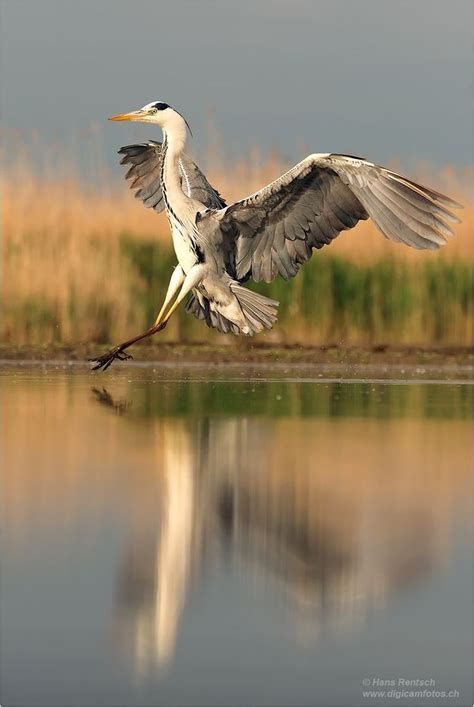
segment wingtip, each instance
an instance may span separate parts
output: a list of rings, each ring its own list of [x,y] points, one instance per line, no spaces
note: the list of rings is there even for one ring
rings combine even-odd
[[[444,194],[433,189],[425,186],[408,178],[391,171],[392,170],[386,170],[389,178],[406,184],[419,191],[434,202],[438,202],[446,208],[461,209],[465,208],[462,204]]]
[[[459,209],[463,209],[465,208],[463,204],[452,199],[450,199],[450,204],[452,208]],[[457,222],[461,223],[460,219],[457,219]]]
[[[435,194],[435,200],[439,201],[446,207],[454,209],[463,209],[464,205],[448,196],[444,194],[438,192],[434,192],[434,190],[430,190]]]

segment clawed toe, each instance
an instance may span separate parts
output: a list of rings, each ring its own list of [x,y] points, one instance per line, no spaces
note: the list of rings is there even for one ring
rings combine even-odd
[[[116,358],[117,358],[122,361],[127,360],[133,359],[133,356],[130,354],[120,351],[121,352],[117,353]]]
[[[95,364],[91,370],[106,370],[112,363],[116,359],[121,361],[128,360],[133,358],[133,356],[125,352],[118,346],[99,357],[88,359]]]

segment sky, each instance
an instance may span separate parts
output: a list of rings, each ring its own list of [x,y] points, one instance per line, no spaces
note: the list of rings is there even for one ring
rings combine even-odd
[[[160,138],[158,127],[106,123],[107,116],[136,108],[158,98],[182,111],[193,128],[192,150],[199,155],[205,152],[212,120],[227,150],[237,156],[255,144],[264,151],[275,147],[287,159],[296,161],[308,152],[349,152],[383,164],[398,157],[405,165],[425,160],[435,165],[450,163],[460,166],[473,164],[473,48],[474,4],[469,0],[275,0],[45,0],[1,0],[1,123],[26,135],[35,130],[40,142],[49,145],[72,144],[79,150],[92,125],[100,126],[106,160],[114,160],[117,148],[138,138]]]

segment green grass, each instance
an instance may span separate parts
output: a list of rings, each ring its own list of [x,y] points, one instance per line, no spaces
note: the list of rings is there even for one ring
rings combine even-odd
[[[410,260],[386,256],[374,262],[360,263],[332,254],[329,250],[317,253],[290,282],[278,278],[269,285],[246,283],[251,287],[280,301],[279,320],[271,332],[259,336],[257,340],[283,344],[305,343],[310,344],[369,345],[377,344],[409,345],[470,345],[472,341],[473,281],[471,264],[467,259],[449,260],[444,259]],[[143,329],[153,322],[160,307],[176,260],[171,247],[122,234],[119,255],[124,275],[116,284],[123,297],[119,306],[113,294],[106,295],[100,290],[86,300],[80,287],[69,286],[65,305],[48,301],[47,297],[11,299],[3,304],[9,322],[23,322],[21,340],[15,339],[15,329],[4,331],[4,342],[30,344],[45,343],[114,342]],[[220,343],[223,337],[184,312],[184,305],[160,336],[160,341]],[[128,312],[119,325],[116,317],[120,307]],[[249,342],[242,337],[236,344],[243,347]],[[103,276],[116,279],[112,272]]]
[[[279,300],[279,321],[274,331],[286,342],[303,341],[314,343],[330,342],[457,344],[468,344],[471,340],[471,321],[474,290],[471,265],[464,260],[449,262],[445,260],[415,262],[394,258],[385,258],[372,263],[360,264],[326,253],[317,253],[300,271],[297,277],[287,282],[280,278],[269,284],[246,284],[251,288]],[[125,236],[122,241],[123,253],[138,271],[146,286],[139,293],[131,293],[141,311],[144,325],[153,320],[163,297],[175,260],[172,251],[154,243],[143,243]],[[175,324],[174,338],[180,341],[204,339],[210,335],[202,323],[181,311]]]

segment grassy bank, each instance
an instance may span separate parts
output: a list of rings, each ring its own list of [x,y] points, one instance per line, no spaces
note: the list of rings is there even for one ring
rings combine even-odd
[[[59,175],[50,169],[40,173],[32,167],[27,153],[19,155],[3,181],[4,206],[1,340],[11,344],[110,342],[141,331],[155,318],[175,262],[164,217],[145,210],[122,184],[105,175],[99,187],[87,188],[72,169]],[[450,243],[439,252],[422,253],[387,242],[367,221],[316,254],[293,281],[286,283],[280,279],[257,288],[280,301],[279,322],[273,331],[259,338],[271,343],[343,344],[468,345],[472,340],[472,208],[462,211],[463,221]],[[287,166],[279,157],[254,157],[224,167],[217,159],[208,160],[207,170],[211,179],[229,200],[249,193],[282,172]],[[160,336],[165,341],[222,343],[223,337],[181,311]],[[461,174],[448,169],[434,175],[424,168],[415,176],[466,204],[473,176],[469,169]]]
[[[275,345],[255,341],[250,344],[245,340],[240,340],[237,345],[228,337],[225,344],[217,345],[193,343],[189,344],[163,343],[157,337],[133,348],[134,360],[114,365],[113,371],[117,372],[137,363],[150,365],[157,375],[168,370],[170,366],[176,366],[182,371],[188,368],[195,370],[227,370],[231,368],[247,371],[255,366],[265,374],[307,370],[312,375],[338,375],[342,373],[358,376],[362,370],[372,369],[375,376],[398,375],[402,378],[428,376],[433,374],[464,379],[472,375],[474,367],[474,352],[472,347],[421,347],[377,345],[364,347],[328,345],[321,346]],[[5,369],[17,362],[51,366],[76,362],[91,368],[90,360],[112,344],[96,344],[87,342],[78,344],[16,345],[0,344],[0,365]]]
[[[386,256],[373,262],[362,263],[338,256],[318,253],[302,270],[298,277],[288,282],[279,279],[269,285],[252,286],[280,301],[278,327],[261,337],[268,341],[283,343],[394,344],[421,344],[465,345],[471,342],[473,286],[471,264],[464,260],[431,259],[412,261]],[[113,341],[143,328],[155,318],[175,261],[171,249],[161,244],[123,236],[118,253],[110,264],[103,252],[103,286],[99,281],[95,289],[86,284],[81,290],[73,280],[60,295],[23,292],[4,301],[3,340],[17,343],[66,342],[91,341],[101,343]],[[216,344],[224,338],[185,313],[183,308],[161,336],[166,341],[190,342],[207,340]]]

